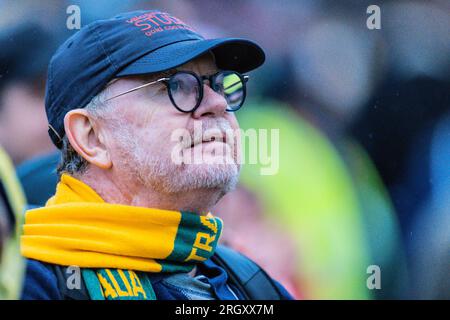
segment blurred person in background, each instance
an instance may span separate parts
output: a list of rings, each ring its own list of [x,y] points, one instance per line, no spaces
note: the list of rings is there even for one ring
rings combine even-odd
[[[321,6],[308,1],[286,4],[268,4],[269,9],[251,1],[234,5],[231,11],[249,12],[248,16],[253,20],[251,32],[257,36],[262,34],[272,54],[265,72],[258,74],[258,86],[250,89],[263,91],[259,99],[250,104],[246,114],[238,115],[242,128],[271,128],[280,130],[280,171],[272,176],[261,176],[258,166],[244,165],[241,178],[242,189],[225,197],[219,205],[222,216],[236,216],[236,207],[242,210],[253,210],[252,202],[257,202],[263,214],[254,220],[272,226],[272,231],[283,230],[285,245],[280,256],[290,256],[291,260],[284,264],[286,277],[307,298],[380,298],[401,297],[404,283],[404,263],[395,211],[376,169],[365,151],[351,138],[348,129],[373,92],[379,73],[375,68],[380,61],[373,60],[380,52],[377,37],[367,33],[364,20],[358,17],[354,12],[365,12],[366,7],[327,2]],[[383,270],[383,290],[370,291],[366,286],[367,268],[374,263]],[[250,252],[255,260],[263,262],[266,251],[249,241],[242,241],[224,232],[224,238]],[[273,25],[268,22],[272,19],[293,22],[291,15],[301,16],[294,25],[289,23]],[[265,95],[286,101],[288,105],[268,100]],[[244,195],[249,192],[254,194],[253,201]],[[293,240],[295,244],[295,253],[289,248]],[[296,276],[290,276],[293,263]],[[248,202],[242,205],[236,205],[238,200]],[[245,238],[252,237],[250,230]],[[293,113],[289,105],[295,106]],[[360,21],[364,27],[357,26]]]
[[[29,205],[45,205],[43,198],[48,199],[49,195],[53,193],[56,182],[56,167],[59,157],[47,134],[47,123],[44,106],[45,84],[48,63],[55,46],[56,40],[52,33],[48,32],[39,24],[35,22],[27,22],[14,25],[0,31],[0,46],[3,48],[0,53],[0,142],[12,159],[16,167],[17,173],[24,190]]]
[[[362,14],[368,3],[351,3],[325,2],[317,16],[309,19],[309,23],[294,38],[288,36],[295,52],[293,62],[285,68],[271,68],[263,93],[285,101],[299,109],[302,117],[321,130],[332,143],[334,151],[328,155],[327,164],[333,159],[344,165],[344,181],[350,178],[351,184],[330,194],[341,194],[346,190],[350,192],[354,210],[344,209],[349,220],[336,221],[337,225],[345,224],[359,234],[359,239],[366,239],[355,246],[341,246],[329,255],[318,255],[324,250],[313,250],[315,243],[328,243],[332,246],[348,242],[350,238],[343,235],[334,242],[321,221],[330,223],[341,214],[332,215],[313,224],[314,216],[305,214],[321,206],[310,197],[293,200],[295,196],[286,197],[284,203],[297,203],[297,223],[293,217],[289,224],[313,227],[298,231],[302,251],[299,255],[305,257],[298,269],[301,274],[310,273],[308,285],[304,285],[305,295],[324,296],[327,282],[333,287],[356,288],[353,284],[359,284],[359,289],[376,298],[410,297],[417,276],[407,274],[419,251],[426,252],[434,240],[441,244],[437,248],[448,248],[445,233],[438,232],[428,240],[411,228],[417,216],[432,217],[437,210],[443,216],[449,200],[438,201],[422,210],[431,188],[436,183],[438,175],[430,176],[429,165],[430,131],[449,107],[449,87],[448,83],[450,46],[448,34],[450,20],[442,2],[405,1],[401,3],[382,3],[383,28],[376,32],[365,28],[365,18]],[[339,259],[349,254],[367,251],[368,256],[358,262],[349,260],[334,265],[352,264],[361,270],[367,262],[381,266],[383,289],[369,292],[362,286],[361,279],[352,281],[338,273],[346,268],[337,268],[325,263],[326,259]],[[313,183],[295,183],[293,177],[290,185],[285,182],[262,184],[265,180],[254,174],[248,180],[255,189],[265,190],[262,198],[266,203],[276,200],[276,190],[302,190],[298,195],[311,193]],[[298,182],[316,174],[315,182],[322,181],[319,185],[329,188],[336,179],[319,179],[325,175],[310,162],[298,177]],[[440,279],[439,273],[433,275],[434,268],[428,268],[430,278]],[[333,203],[337,199],[325,197],[322,206]],[[320,148],[311,148],[310,153],[320,155]],[[324,282],[320,273],[334,276]],[[355,278],[357,273],[350,271],[348,275]],[[310,199],[311,207],[303,209]],[[446,260],[443,254],[436,262]],[[246,183],[244,167],[242,183]],[[316,162],[326,158],[318,156]],[[278,205],[277,216],[282,211]],[[411,31],[418,36],[410,37]],[[356,141],[367,150],[367,154]],[[244,129],[246,124],[240,119]],[[405,247],[408,256],[405,260]]]
[[[218,213],[218,216],[225,220],[227,225],[220,240],[224,244],[233,248],[249,257],[263,267],[269,274],[275,278],[297,299],[302,299],[306,297],[302,295],[301,284],[298,277],[298,269],[299,265],[298,256],[295,247],[295,237],[286,230],[287,229],[280,220],[274,219],[266,209],[267,202],[259,198],[262,195],[254,189],[250,189],[249,185],[244,182],[239,185],[236,189],[223,197],[215,207],[213,211]]]
[[[434,167],[438,163],[445,163],[447,149],[441,139],[435,140],[437,127],[444,128],[442,124],[450,108],[450,24],[450,15],[446,1],[404,1],[387,3],[384,7],[384,25],[382,29],[383,41],[387,49],[385,56],[385,72],[379,84],[351,129],[352,133],[368,151],[389,191],[398,216],[401,228],[402,243],[406,250],[407,262],[412,272],[409,279],[412,289],[422,286],[426,281],[420,279],[426,274],[426,278],[432,279],[435,268],[421,268],[424,274],[417,276],[417,259],[425,257],[422,253],[428,251],[438,243],[444,244],[447,238],[441,231],[434,233],[430,232],[430,220],[435,226],[439,220],[448,221],[444,216],[449,201],[440,196],[436,197],[437,192],[448,177],[444,170]],[[421,266],[441,263],[433,259]],[[433,296],[432,290],[424,290],[427,296]],[[407,293],[411,298],[418,297],[416,289],[416,293]],[[450,243],[446,243],[448,251]]]
[[[15,174],[13,165],[7,154],[0,147],[0,300],[5,299],[18,299],[21,293],[25,267],[24,261],[20,254],[19,239],[23,218],[23,213],[25,206],[25,199],[18,180]]]
[[[54,150],[50,140],[46,134],[46,121],[44,105],[45,79],[50,53],[53,48],[51,36],[37,24],[29,23],[25,23],[0,30],[0,77],[0,143],[16,165],[36,155],[42,155]]]
[[[258,177],[257,171],[244,167],[241,181],[261,195],[269,216],[276,216],[296,239],[298,279],[306,297],[353,298],[400,298],[404,292],[405,276],[403,253],[394,209],[377,171],[367,154],[349,135],[348,129],[369,96],[376,82],[375,63],[374,57],[378,49],[374,40],[355,24],[357,20],[350,12],[340,20],[333,9],[328,14],[311,21],[310,25],[291,41],[292,68],[280,69],[281,76],[270,74],[266,86],[280,88],[280,83],[271,79],[283,79],[290,91],[283,96],[301,113],[289,111],[286,116],[277,111],[282,109],[281,104],[256,102],[253,109],[239,119],[243,128],[258,126],[280,129],[280,172],[272,177]],[[367,270],[370,265],[379,266],[383,274],[383,289],[371,291],[366,284]],[[293,91],[291,83],[299,83]]]
[[[381,290],[370,291],[367,287],[362,289],[372,298],[401,298],[405,288],[406,280],[404,253],[401,245],[398,222],[391,200],[373,163],[366,152],[351,135],[349,129],[371,96],[383,67],[383,59],[379,38],[368,30],[357,25],[358,20],[351,10],[339,13],[340,8],[331,7],[323,17],[312,23],[297,40],[293,45],[292,63],[295,71],[295,80],[298,85],[297,94],[292,96],[291,102],[309,122],[322,131],[330,142],[342,167],[342,176],[347,182],[347,188],[337,192],[336,196],[345,190],[352,198],[353,206],[345,211],[336,211],[334,216],[338,219],[353,212],[347,221],[340,219],[334,226],[345,223],[354,233],[353,240],[342,234],[341,241],[335,241],[336,245],[343,246],[336,252],[337,265],[351,264],[355,271],[355,277],[372,265],[379,267],[383,275],[383,285]],[[345,253],[349,255],[360,256],[359,260],[342,259]],[[345,238],[354,244],[342,245]]]
[[[450,265],[450,153],[450,112],[438,122],[431,131],[429,154],[428,153],[431,189],[416,218],[412,223],[411,232],[412,241],[411,250],[414,254],[411,259],[412,267],[413,291],[411,297],[421,299],[450,299],[450,279],[449,275]]]
[[[287,245],[283,253],[291,257],[291,261],[284,266],[288,271],[294,262],[296,286],[303,297],[311,299],[365,299],[373,297],[366,285],[366,270],[371,261],[367,236],[362,219],[358,199],[354,185],[345,163],[328,138],[319,130],[306,121],[290,107],[278,102],[257,101],[250,105],[248,114],[239,116],[242,129],[253,128],[262,128],[279,129],[280,134],[279,151],[279,170],[275,175],[265,176],[260,174],[261,165],[245,165],[242,170],[241,179],[242,184],[258,195],[264,208],[267,222],[274,229],[284,230],[284,237],[295,241],[295,249],[292,253]],[[259,255],[264,256],[264,250],[260,250]]]

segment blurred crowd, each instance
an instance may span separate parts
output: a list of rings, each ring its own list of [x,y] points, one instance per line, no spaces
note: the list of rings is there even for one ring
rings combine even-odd
[[[82,25],[126,11],[157,8],[180,17],[208,37],[235,36],[252,38],[265,49],[267,57],[265,66],[251,74],[248,103],[237,115],[242,128],[280,129],[279,173],[265,176],[260,174],[260,165],[247,164],[243,166],[240,186],[221,200],[214,212],[225,220],[223,242],[243,252],[262,266],[299,299],[450,299],[450,1],[444,0],[364,1],[301,0],[291,1],[251,0],[215,1],[209,0],[131,1],[107,0],[87,1],[16,1],[0,0],[0,145],[12,162],[0,153],[1,186],[0,217],[0,235],[3,246],[1,253],[0,298],[9,297],[16,291],[7,270],[20,271],[20,259],[12,256],[10,247],[15,247],[23,206],[43,206],[56,185],[56,168],[59,158],[48,136],[44,104],[45,81],[47,64],[58,44],[77,31],[67,28],[68,6],[79,5]],[[369,30],[366,25],[367,7],[376,3],[381,9],[381,29]],[[381,287],[373,289],[369,284],[370,266],[378,266],[381,273]],[[22,186],[13,183],[12,165]]]

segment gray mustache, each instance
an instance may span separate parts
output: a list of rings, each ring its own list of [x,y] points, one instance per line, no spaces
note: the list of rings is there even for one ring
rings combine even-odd
[[[216,119],[209,121],[201,121],[201,130],[199,130],[194,126],[188,129],[190,135],[190,139],[183,139],[182,143],[184,148],[188,148],[194,145],[202,143],[204,141],[209,141],[213,140],[220,141],[227,143],[232,143],[232,141],[227,141],[227,137],[226,133],[233,130],[230,124],[227,120],[223,119]],[[199,124],[197,121],[197,125]]]

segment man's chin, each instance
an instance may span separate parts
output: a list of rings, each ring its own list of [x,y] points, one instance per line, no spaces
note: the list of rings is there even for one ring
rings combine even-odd
[[[193,164],[184,165],[181,171],[176,170],[176,174],[172,175],[170,181],[165,181],[165,185],[173,192],[184,192],[209,189],[226,193],[234,189],[238,181],[240,166],[235,163],[233,164],[205,164],[207,163],[199,165]]]

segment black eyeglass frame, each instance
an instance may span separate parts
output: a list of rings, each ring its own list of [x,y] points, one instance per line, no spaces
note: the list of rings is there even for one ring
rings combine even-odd
[[[128,90],[105,100],[108,101],[131,92],[135,91],[153,84],[160,83],[165,83],[167,91],[172,104],[178,111],[185,113],[189,113],[194,112],[200,105],[203,99],[204,93],[203,84],[205,80],[209,80],[209,85],[217,94],[219,89],[215,85],[215,79],[220,75],[228,73],[232,73],[236,75],[240,78],[242,84],[243,96],[242,100],[239,106],[231,109],[227,105],[226,112],[235,112],[241,108],[245,101],[247,92],[246,85],[250,76],[241,74],[239,72],[227,70],[223,70],[216,73],[212,75],[208,75],[200,76],[194,72],[190,71],[179,71],[175,73],[169,77],[161,78],[153,81],[134,88]],[[172,94],[170,87],[170,83],[173,78],[180,73],[193,75],[197,81],[199,88],[199,94],[197,98],[197,103],[192,109],[188,110],[184,110],[179,107],[176,103]],[[223,88],[224,91],[229,88]]]

